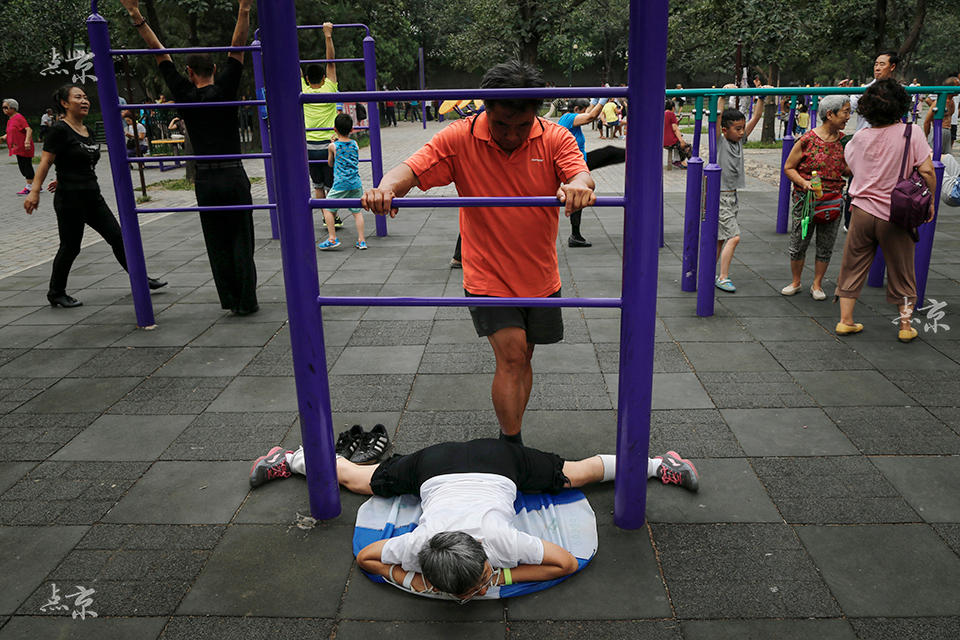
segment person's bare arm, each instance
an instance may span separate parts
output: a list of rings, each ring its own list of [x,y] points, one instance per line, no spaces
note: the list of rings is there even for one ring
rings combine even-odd
[[[322,26],[325,39],[325,58],[329,60],[335,59],[335,50],[334,43],[332,38],[333,24],[329,22],[325,22]],[[327,62],[325,68],[325,75],[331,82],[336,83],[337,81],[336,64],[333,62]]]
[[[41,161],[37,168],[31,188],[31,192],[27,195],[24,201],[24,208],[27,214],[31,214],[38,208],[39,200],[39,196],[42,186],[55,159],[56,155],[48,151],[43,151],[41,157]]]
[[[142,15],[139,10],[139,0],[120,0],[121,5],[126,9],[132,20],[132,24],[139,25],[136,29],[148,48],[153,49],[160,49],[164,48],[162,44],[150,26]],[[155,55],[155,59],[158,64],[165,61],[172,61],[171,57],[167,54]]]
[[[923,122],[923,131],[925,135],[929,135],[931,128],[933,119],[936,111],[935,107],[931,107],[927,112]]]
[[[758,105],[754,105],[753,114],[749,121],[746,124],[744,138],[747,138],[753,131],[757,125],[761,117],[763,112],[763,108],[758,108]],[[753,100],[753,97],[750,98]]]
[[[561,185],[557,192],[557,197],[561,203],[565,203],[565,215],[569,216],[574,212],[596,203],[595,184],[589,172],[585,171],[577,174],[567,183]]]
[[[601,113],[606,101],[605,99],[604,101],[592,106],[583,113],[581,114],[577,114],[573,122],[573,126],[582,126],[591,122],[597,118]]]
[[[361,569],[370,574],[388,577],[397,584],[402,584],[408,572],[398,565],[387,565],[381,561],[381,553],[386,540],[380,540],[370,544],[362,549],[357,555],[357,562]],[[417,592],[425,591],[428,586],[421,573],[415,573],[410,587]]]
[[[378,186],[366,190],[361,198],[361,207],[378,215],[384,215],[388,214],[392,217],[396,216],[398,209],[392,206],[392,198],[405,196],[411,188],[419,184],[416,176],[411,168],[403,162],[388,172],[381,180]]]
[[[917,167],[917,169],[931,193],[936,194],[937,180],[931,154]],[[936,198],[931,198],[929,215],[926,222],[932,221],[935,214]]]
[[[527,582],[551,580],[575,573],[579,566],[576,558],[567,550],[549,541],[543,540],[544,553],[542,563],[538,565],[520,565],[511,570],[513,582]]]
[[[25,128],[25,136],[24,145],[25,149],[32,149],[33,145],[33,141],[32,137],[33,135],[33,131],[29,125]]]
[[[249,22],[250,12],[253,0],[239,0],[238,16],[230,46],[244,46],[247,41],[249,30]],[[233,51],[227,56],[236,60],[242,64],[244,60],[244,51]]]
[[[328,146],[328,155],[327,162],[330,167],[333,167],[335,164],[335,157],[336,153],[335,144],[331,142]]]
[[[797,168],[802,157],[802,152],[801,145],[797,144],[793,147],[784,164],[783,169],[784,173],[789,180],[799,188],[805,190],[810,190],[810,182],[802,177],[798,172]]]

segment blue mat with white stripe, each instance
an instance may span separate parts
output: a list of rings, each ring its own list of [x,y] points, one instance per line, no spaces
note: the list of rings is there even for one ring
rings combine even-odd
[[[518,530],[554,543],[569,551],[577,558],[580,571],[589,563],[597,551],[598,541],[595,515],[586,497],[578,489],[568,489],[555,494],[530,494],[518,493],[515,503],[515,525]],[[393,498],[372,497],[362,505],[358,511],[353,540],[354,555],[371,543],[401,535],[415,529],[422,513],[419,496],[405,495]],[[544,590],[571,576],[554,580],[522,583],[491,588],[486,594],[477,598],[489,599],[508,598]],[[393,586],[417,595],[443,599],[453,599],[445,594],[424,594],[394,584]],[[382,577],[364,573],[373,581],[391,584]]]

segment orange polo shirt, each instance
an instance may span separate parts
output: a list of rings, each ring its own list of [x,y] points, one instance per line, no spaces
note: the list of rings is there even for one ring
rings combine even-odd
[[[460,196],[554,196],[562,182],[567,183],[577,174],[588,170],[574,138],[566,128],[541,118],[536,118],[526,141],[511,153],[504,152],[491,138],[485,112],[477,116],[453,122],[438,133],[421,149],[405,162],[418,178],[420,188],[424,190],[454,182]],[[559,211],[557,207],[464,207],[459,210],[464,288],[472,294],[501,297],[544,297],[555,293],[560,287],[556,245]]]

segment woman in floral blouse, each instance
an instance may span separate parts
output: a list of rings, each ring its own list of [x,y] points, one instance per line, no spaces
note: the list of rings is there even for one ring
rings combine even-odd
[[[841,198],[844,184],[844,175],[849,175],[849,170],[844,159],[844,150],[841,141],[844,135],[844,128],[851,115],[849,96],[825,96],[821,101],[818,110],[822,124],[804,134],[795,144],[784,165],[784,175],[794,183],[793,197],[794,213],[790,236],[789,248],[792,282],[781,290],[782,295],[794,295],[802,289],[801,278],[807,249],[812,238],[816,234],[816,257],[814,277],[810,291],[814,300],[824,300],[826,296],[822,288],[822,281],[828,267],[839,228],[842,223],[842,215],[838,215],[828,222],[810,224],[806,238],[802,237],[801,219],[796,214],[800,209],[797,205],[811,187],[812,172],[816,170],[822,182],[822,197],[816,201],[825,202]]]

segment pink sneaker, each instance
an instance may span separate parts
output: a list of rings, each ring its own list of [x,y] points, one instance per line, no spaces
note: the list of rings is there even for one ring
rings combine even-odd
[[[24,195],[28,195],[31,191],[30,187],[25,187],[25,188],[17,193],[17,195],[24,196]]]

